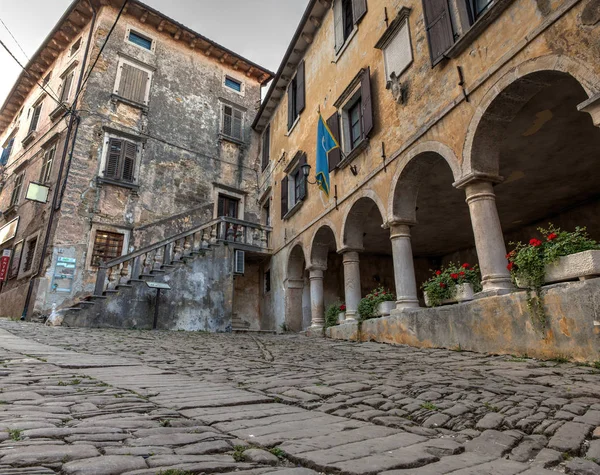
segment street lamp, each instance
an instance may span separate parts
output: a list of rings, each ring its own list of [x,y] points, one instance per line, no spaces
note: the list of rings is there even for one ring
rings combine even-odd
[[[309,181],[308,177],[309,177],[311,169],[311,165],[310,165],[306,163],[301,166],[302,173],[304,178],[307,183],[312,184],[317,184],[317,181],[313,182]]]

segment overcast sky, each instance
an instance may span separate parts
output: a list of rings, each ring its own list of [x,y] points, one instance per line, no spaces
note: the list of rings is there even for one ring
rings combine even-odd
[[[148,0],[144,2],[190,28],[272,71],[276,71],[309,0],[202,0]],[[32,56],[71,2],[71,0],[0,0],[0,18],[11,31],[27,55]],[[20,73],[20,68],[4,49],[0,47],[0,106]],[[0,22],[0,38],[23,64],[28,60]]]

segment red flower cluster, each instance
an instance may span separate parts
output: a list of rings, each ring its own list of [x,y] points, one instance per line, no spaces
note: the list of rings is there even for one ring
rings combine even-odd
[[[468,269],[472,266],[469,265],[471,264],[466,263],[462,264],[462,268],[467,269]]]
[[[508,266],[507,264],[507,269],[510,271],[512,271],[514,267],[514,263],[513,262],[509,262]]]
[[[529,242],[530,245],[534,247],[538,247],[542,245],[543,244],[541,240],[533,238]]]
[[[558,235],[554,233],[550,233],[547,237],[547,240],[550,241],[551,241],[557,238],[558,236]]]
[[[446,284],[442,282],[439,284],[441,288],[446,288]]]
[[[455,273],[453,273],[450,275],[453,280],[457,280],[459,277],[459,275]]]
[[[464,271],[461,271],[459,274],[460,277],[464,277],[466,275]]]
[[[340,307],[340,311],[342,312],[346,311],[346,305],[344,304],[343,303]]]
[[[514,250],[510,251],[506,256],[505,255],[506,259],[510,259],[516,256],[516,252],[517,251]]]
[[[439,270],[438,270],[434,273],[438,276],[442,274],[443,273]]]

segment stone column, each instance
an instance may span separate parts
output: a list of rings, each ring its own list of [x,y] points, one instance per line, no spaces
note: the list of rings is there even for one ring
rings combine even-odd
[[[303,312],[302,301],[304,286],[304,279],[288,279],[286,283],[287,284],[286,303],[286,318],[285,322],[290,330],[295,332],[299,332],[303,330]]]
[[[324,327],[324,293],[323,288],[324,268],[320,267],[311,267],[309,270],[310,288],[311,296],[311,327],[315,329]]]
[[[345,289],[345,299],[346,311],[345,322],[355,322],[358,318],[358,308],[361,298],[361,283],[359,259],[359,253],[355,250],[345,250],[343,253],[344,283]]]
[[[475,180],[464,185],[471,218],[479,264],[482,275],[482,285],[484,291],[499,292],[506,292],[513,288],[510,273],[507,268],[506,249],[500,222],[496,206],[494,190],[491,181]]]
[[[411,308],[419,308],[419,303],[417,293],[417,287],[414,266],[411,239],[410,225],[402,222],[392,222],[390,225],[390,237],[392,245],[393,260],[397,300],[396,301],[396,309]]]

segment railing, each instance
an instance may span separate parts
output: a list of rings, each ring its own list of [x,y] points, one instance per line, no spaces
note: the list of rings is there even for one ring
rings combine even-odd
[[[106,290],[115,290],[117,286],[126,284],[130,281],[138,280],[143,276],[172,265],[185,259],[208,249],[219,242],[231,243],[260,250],[268,250],[272,228],[232,218],[221,217],[190,230],[171,237],[118,258],[100,264],[97,273],[94,295],[101,297]]]

